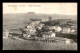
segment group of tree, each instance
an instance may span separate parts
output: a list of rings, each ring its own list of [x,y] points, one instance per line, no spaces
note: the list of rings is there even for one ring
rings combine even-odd
[[[71,19],[54,19],[53,21],[51,17],[49,17],[49,21],[43,22],[45,25],[52,26],[58,25],[62,27],[74,25],[75,23],[76,22]]]

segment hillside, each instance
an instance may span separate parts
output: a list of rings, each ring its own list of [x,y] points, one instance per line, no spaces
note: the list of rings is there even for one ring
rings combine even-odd
[[[19,13],[17,14],[3,14],[3,24],[5,27],[6,28],[11,28],[15,27],[16,28],[23,27],[28,23],[30,22],[30,18],[35,18],[48,19],[50,15],[52,18],[53,19],[77,19],[77,16],[75,15],[69,15],[55,14],[31,14],[23,13]]]

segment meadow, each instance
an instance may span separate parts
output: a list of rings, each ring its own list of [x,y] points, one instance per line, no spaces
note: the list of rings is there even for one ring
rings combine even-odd
[[[7,39],[3,39],[3,50],[77,50],[77,43],[69,44],[56,43],[52,42],[54,43],[47,43],[49,42],[45,43],[47,42],[35,41],[23,40],[19,40]]]

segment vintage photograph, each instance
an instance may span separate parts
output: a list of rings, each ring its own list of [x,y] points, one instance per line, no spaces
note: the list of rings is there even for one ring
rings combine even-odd
[[[12,3],[8,2],[10,3],[3,3],[3,14],[2,12],[3,16],[3,36],[2,34],[3,40],[3,48],[1,49],[6,50],[73,50],[77,51],[78,50],[77,47],[78,49],[77,40],[77,3]]]

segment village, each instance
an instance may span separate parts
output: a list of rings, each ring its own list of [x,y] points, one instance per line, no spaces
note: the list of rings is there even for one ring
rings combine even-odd
[[[74,34],[72,35],[77,34],[77,29],[75,29],[75,27],[72,23],[72,25],[65,25],[67,24],[63,25],[58,24],[59,22],[58,21],[54,22],[53,22],[51,17],[48,17],[50,18],[46,21],[45,21],[41,19],[29,19],[33,22],[28,23],[27,26],[22,27],[24,28],[17,28],[19,29],[13,28],[9,30],[7,29],[3,29],[3,38],[6,38],[13,39],[13,38],[18,40],[22,40],[26,39],[27,40],[31,40],[40,41],[53,43],[56,42],[68,44],[70,43],[74,43],[75,41],[72,39],[65,37],[64,37],[58,36],[61,34],[63,34],[63,35],[64,36],[65,33],[66,34]],[[68,23],[70,24],[70,22]],[[66,35],[68,36],[70,35]]]

